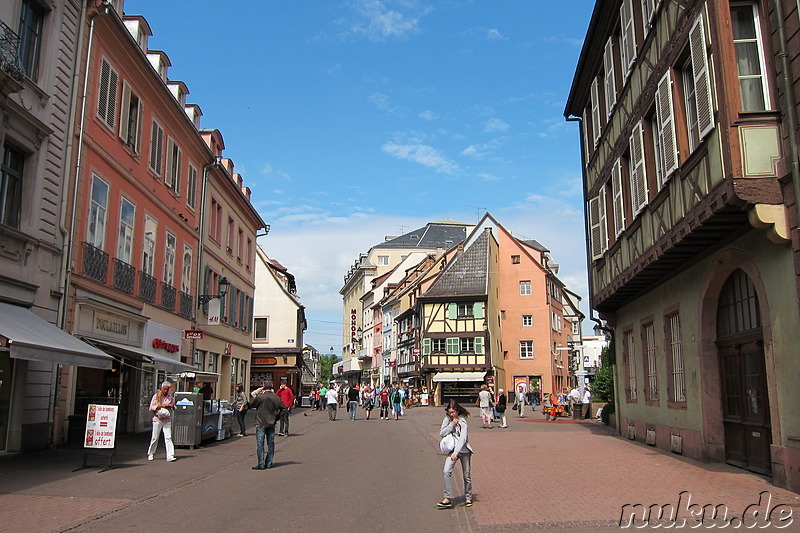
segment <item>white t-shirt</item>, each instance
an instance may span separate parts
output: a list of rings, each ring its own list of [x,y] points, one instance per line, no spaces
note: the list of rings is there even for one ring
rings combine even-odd
[[[573,403],[580,403],[581,399],[580,392],[575,388],[574,388],[570,391],[569,395],[572,399]]]
[[[479,407],[486,408],[490,407],[491,394],[488,390],[484,390],[479,393],[479,401],[480,399]]]
[[[589,390],[588,389],[584,391],[583,400],[582,398],[582,403],[586,404],[590,403],[591,394]]]
[[[327,403],[330,404],[338,404],[338,392],[334,389],[328,389],[328,391],[326,394]]]

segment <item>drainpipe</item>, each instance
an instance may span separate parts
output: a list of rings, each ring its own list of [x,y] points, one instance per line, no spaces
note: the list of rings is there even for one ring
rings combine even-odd
[[[790,67],[789,62],[789,54],[787,51],[782,0],[776,0],[774,4],[776,13],[779,48],[779,55],[781,63],[784,99],[786,110],[785,115],[787,119],[791,160],[791,171],[794,194],[798,228],[800,228],[800,168],[798,160],[797,125],[796,109],[793,94],[792,82],[789,78]],[[796,0],[797,8],[800,10],[800,0]],[[798,11],[798,18],[800,18],[800,11]]]
[[[199,214],[200,221],[199,228],[200,235],[199,235],[196,288],[195,294],[197,298],[201,293],[201,288],[203,269],[203,263],[204,247],[206,235],[207,205],[208,173],[212,170],[220,168],[221,156],[214,156],[213,161],[203,166],[203,172],[201,192],[201,204]],[[194,363],[194,346],[196,341],[193,340],[192,362]],[[197,325],[197,318],[195,318],[195,328]]]

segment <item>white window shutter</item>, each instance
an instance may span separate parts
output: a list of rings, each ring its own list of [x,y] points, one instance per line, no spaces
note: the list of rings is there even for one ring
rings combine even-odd
[[[131,90],[130,86],[127,82],[123,82],[122,101],[121,105],[120,122],[119,135],[123,142],[127,142],[129,131],[129,119],[131,94]]]
[[[648,193],[644,153],[643,132],[642,122],[638,122],[634,128],[629,141],[630,159],[630,171],[631,195],[634,215],[641,211],[647,205],[648,199]]]
[[[659,138],[661,147],[662,167],[663,175],[659,175],[659,188],[661,188],[668,178],[678,167],[678,154],[675,130],[674,110],[672,94],[672,83],[670,70],[668,70],[659,82],[656,95],[656,106]]]
[[[600,110],[599,87],[599,78],[595,77],[590,88],[591,92],[590,95],[591,99],[592,115],[593,142],[596,147],[601,135]]]
[[[618,158],[612,167],[612,177],[611,179],[612,185],[614,226],[615,236],[618,237],[624,231],[625,226],[624,202],[622,176],[622,160]]]
[[[590,135],[589,130],[590,125],[589,123],[591,115],[590,114],[590,109],[586,108],[584,111],[583,118],[581,126],[583,138],[585,160],[588,164],[590,154],[590,150],[589,139]]]
[[[607,211],[606,202],[606,188],[604,185],[599,192],[598,199],[599,223],[601,252],[605,252],[608,248],[608,235],[606,209]],[[559,329],[560,331],[560,324]]]
[[[168,137],[167,142],[167,156],[165,178],[165,184],[170,187],[174,186],[173,185],[173,177],[172,173],[173,159],[173,148],[174,142],[172,138]]]
[[[616,103],[616,84],[615,73],[614,48],[616,39],[616,35],[611,35],[606,43],[603,60],[604,65],[605,100],[607,117],[610,117]]]
[[[602,257],[603,252],[601,242],[600,224],[599,197],[590,198],[589,205],[590,231],[591,248],[593,261],[594,260]]]
[[[690,46],[697,110],[699,135],[702,140],[714,127],[713,106],[711,91],[709,62],[706,53],[707,47],[702,14],[695,22],[690,31]]]
[[[632,0],[622,0],[622,4],[620,8],[621,34],[621,48],[622,68],[625,73],[625,79],[629,75],[636,58],[636,49],[635,30],[633,13]]]

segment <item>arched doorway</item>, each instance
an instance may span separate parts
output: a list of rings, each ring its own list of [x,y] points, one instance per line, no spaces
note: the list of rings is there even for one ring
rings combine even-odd
[[[717,340],[721,383],[725,454],[727,463],[763,474],[771,474],[771,461],[770,450],[772,435],[767,385],[763,332],[758,297],[754,284],[744,271],[737,269],[728,277],[720,293],[717,310]]]

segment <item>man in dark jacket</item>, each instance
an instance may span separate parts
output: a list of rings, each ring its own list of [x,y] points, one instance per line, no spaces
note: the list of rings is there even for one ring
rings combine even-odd
[[[251,393],[252,398],[250,402],[251,407],[255,412],[255,418],[257,449],[258,465],[253,467],[254,470],[261,470],[271,468],[273,463],[274,451],[275,424],[277,419],[286,411],[286,407],[279,397],[273,391],[273,384],[272,380],[266,380],[262,386]],[[265,463],[264,450],[264,441],[266,437],[268,450]]]

